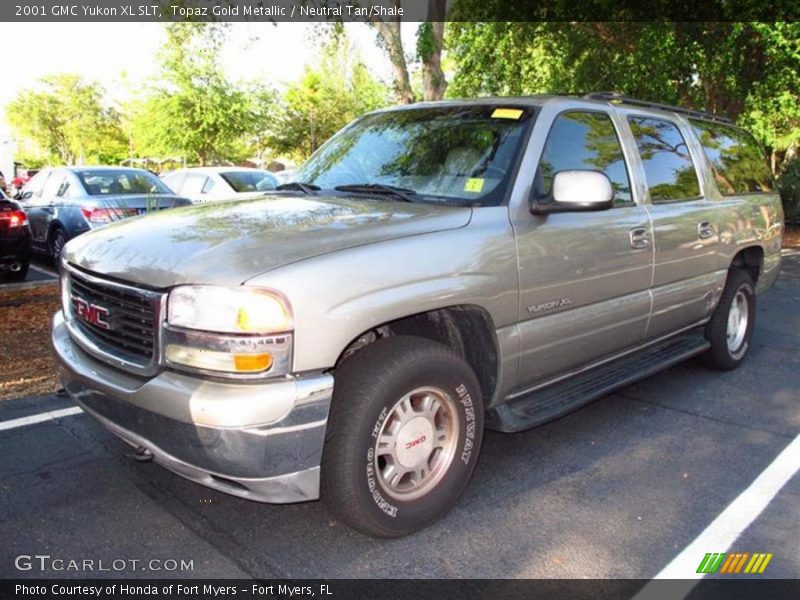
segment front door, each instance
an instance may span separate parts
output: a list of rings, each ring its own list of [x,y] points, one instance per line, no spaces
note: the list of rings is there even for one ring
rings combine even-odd
[[[553,122],[536,171],[532,192],[538,196],[549,196],[554,173],[562,170],[581,169],[600,170],[608,176],[615,191],[615,207],[606,211],[558,213],[541,216],[519,213],[512,219],[517,238],[520,281],[520,365],[518,382],[520,390],[638,344],[643,340],[651,308],[650,293],[652,266],[651,228],[647,210],[633,201],[629,172],[616,128],[609,113],[603,110],[576,109],[560,113]]]

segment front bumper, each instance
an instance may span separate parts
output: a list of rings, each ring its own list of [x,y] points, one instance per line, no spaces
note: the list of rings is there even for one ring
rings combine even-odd
[[[143,378],[122,372],[86,354],[69,337],[63,315],[60,311],[54,318],[52,332],[53,348],[62,368],[64,386],[71,398],[108,429],[131,445],[148,449],[158,464],[190,480],[233,495],[262,502],[285,503],[319,499],[320,463],[333,387],[332,375],[320,374],[256,384],[217,382],[165,370],[153,378]]]

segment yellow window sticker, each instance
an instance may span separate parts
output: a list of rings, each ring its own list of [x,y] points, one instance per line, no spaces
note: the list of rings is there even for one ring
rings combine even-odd
[[[504,108],[498,108],[493,111],[491,118],[498,118],[518,120],[522,115],[524,111],[522,109]]]
[[[469,178],[463,187],[464,191],[469,192],[478,193],[482,191],[484,184],[484,178]]]

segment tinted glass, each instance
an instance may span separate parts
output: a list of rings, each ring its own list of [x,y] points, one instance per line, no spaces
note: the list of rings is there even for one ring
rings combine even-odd
[[[368,115],[340,132],[311,157],[291,179],[330,189],[336,186],[370,184],[395,186],[415,191],[422,201],[464,204],[498,205],[503,202],[525,134],[533,117],[531,109],[494,106],[461,105],[417,108],[384,112]]]
[[[278,185],[277,181],[273,175],[267,171],[259,171],[233,171],[220,173],[220,176],[230,185],[232,189],[238,193],[247,192],[254,192],[272,190]]]
[[[154,175],[146,171],[129,169],[84,169],[75,172],[89,196],[144,194],[171,194],[169,188]]]
[[[629,121],[645,171],[646,181],[653,203],[676,200],[697,198],[701,195],[696,171],[686,143],[676,125],[665,120],[632,116]]]
[[[744,131],[722,124],[704,121],[691,121],[700,140],[711,166],[718,188],[723,195],[731,195],[742,193],[773,191],[773,182],[771,173],[764,156],[753,138]]]
[[[619,139],[609,116],[603,113],[573,111],[559,115],[552,125],[535,178],[534,191],[538,199],[545,199],[551,195],[553,178],[556,172],[567,170],[589,170],[602,171],[610,180],[615,193],[615,206],[633,205],[630,184]]]

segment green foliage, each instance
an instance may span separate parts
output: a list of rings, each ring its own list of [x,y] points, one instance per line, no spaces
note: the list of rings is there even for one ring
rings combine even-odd
[[[784,209],[786,220],[796,226],[800,221],[800,157],[795,157],[786,162],[778,180],[778,184]]]
[[[167,40],[161,54],[163,66],[158,84],[134,105],[132,119],[132,128],[136,154],[143,156],[183,156],[190,162],[204,164],[222,161],[240,161],[263,144],[262,131],[267,127],[274,103],[274,95],[269,89],[253,84],[246,86],[236,85],[227,78],[220,65],[220,56],[227,29],[226,25],[203,23],[172,23],[167,25]]]
[[[726,114],[752,130],[760,141],[772,150],[772,167],[777,171],[783,155],[800,144],[800,23],[616,22],[576,22],[504,23],[450,22],[446,36],[449,53],[455,63],[455,76],[448,90],[448,96],[464,96],[551,93],[578,93],[613,90],[644,99]],[[477,0],[461,0],[461,9],[491,10]]]
[[[384,106],[388,103],[389,91],[387,87],[372,77],[345,35],[341,33],[332,37],[323,50],[319,68],[306,68],[304,75],[288,87],[283,96],[280,113],[271,144],[275,150],[301,160],[306,158],[342,127],[361,114]]]
[[[28,158],[31,163],[76,164],[117,162],[125,155],[126,143],[120,124],[119,114],[103,103],[104,90],[99,84],[85,81],[76,75],[58,75],[44,78],[40,82],[40,90],[23,90],[6,108],[7,119],[21,140],[31,142],[35,149]]]

